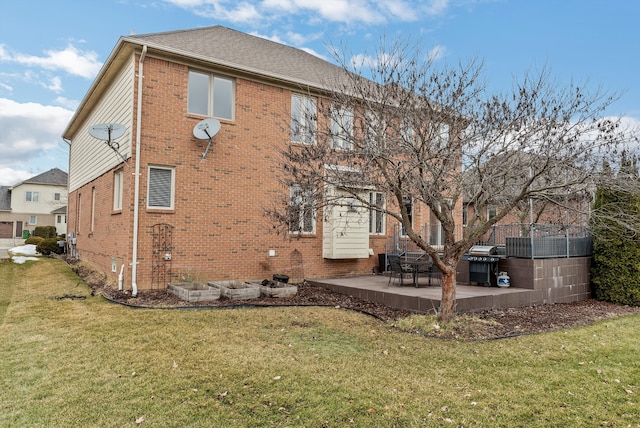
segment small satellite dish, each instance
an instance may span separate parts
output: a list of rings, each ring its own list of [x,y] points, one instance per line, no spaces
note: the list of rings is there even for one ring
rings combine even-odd
[[[94,125],[89,128],[89,134],[98,139],[109,143],[113,140],[123,136],[126,130],[124,126],[120,124],[114,123],[106,123]]]
[[[112,141],[125,135],[126,130],[125,126],[117,123],[104,123],[93,125],[89,128],[89,134],[95,138],[106,142],[107,146],[113,150],[123,161],[126,165],[126,160],[123,155],[119,151],[119,143]]]
[[[213,138],[219,131],[221,126],[220,122],[216,119],[212,118],[208,118],[201,121],[196,124],[193,130],[193,134],[195,138],[202,140],[209,140],[208,144],[205,151],[202,156],[203,161],[205,159],[210,147]]]

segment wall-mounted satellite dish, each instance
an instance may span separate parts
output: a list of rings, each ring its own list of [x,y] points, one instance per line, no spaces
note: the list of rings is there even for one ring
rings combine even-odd
[[[197,139],[204,140],[209,140],[208,144],[205,151],[202,156],[203,161],[205,159],[210,147],[213,138],[219,131],[221,126],[220,122],[216,119],[212,118],[208,118],[201,121],[196,124],[193,130],[193,134]]]
[[[95,138],[103,141],[121,157],[126,164],[126,159],[119,152],[119,143],[112,140],[119,138],[125,134],[126,130],[125,126],[115,123],[105,123],[93,125],[89,128],[89,134]]]

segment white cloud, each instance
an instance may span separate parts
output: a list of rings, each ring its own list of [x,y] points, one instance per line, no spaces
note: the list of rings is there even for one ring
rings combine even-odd
[[[430,61],[437,61],[443,58],[446,53],[446,47],[445,47],[441,45],[438,45],[434,47],[427,53],[427,59]]]
[[[57,97],[54,101],[56,105],[58,105],[67,109],[75,111],[79,105],[80,103],[79,101],[75,100],[71,100],[64,97]]]
[[[49,106],[36,103],[21,103],[5,98],[0,98],[0,157],[0,168],[5,170],[10,169],[17,171],[24,169],[28,169],[32,160],[38,158],[42,158],[44,152],[50,156],[64,156],[67,149],[61,137],[62,132],[73,115],[73,111],[59,106]],[[2,177],[14,182],[19,181],[2,173]]]
[[[70,44],[64,50],[48,50],[44,52],[45,56],[38,56],[19,53],[10,53],[4,46],[0,46],[0,61],[10,62],[33,67],[38,67],[49,70],[62,70],[72,75],[90,79],[96,76],[102,64],[98,59],[97,53],[90,51],[83,51],[79,50]]]

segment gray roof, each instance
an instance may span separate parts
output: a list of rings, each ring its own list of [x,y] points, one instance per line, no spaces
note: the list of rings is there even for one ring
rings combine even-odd
[[[0,186],[0,211],[11,211],[11,187],[9,186]]]
[[[28,179],[18,184],[28,183],[31,184],[42,184],[57,185],[66,186],[68,183],[68,174],[65,172],[57,168],[54,168],[50,170]]]
[[[200,28],[123,37],[123,41],[127,41],[169,51],[186,56],[248,72],[300,84],[321,88],[331,87],[330,83],[338,76],[345,76],[344,69],[302,50],[221,26]]]

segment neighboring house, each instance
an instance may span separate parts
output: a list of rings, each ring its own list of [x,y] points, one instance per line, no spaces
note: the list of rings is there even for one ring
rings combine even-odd
[[[22,238],[27,230],[31,235],[37,226],[55,226],[58,235],[65,235],[67,231],[66,219],[67,189],[68,174],[57,167],[48,171],[21,182],[12,186],[0,186],[0,239],[15,238]]]
[[[113,280],[122,272],[126,289],[164,289],[171,279],[224,280],[265,279],[276,273],[289,275],[292,280],[371,273],[378,262],[377,254],[383,253],[392,225],[377,211],[370,212],[360,207],[345,207],[345,212],[335,209],[333,214],[316,212],[308,207],[303,191],[284,187],[277,177],[279,172],[278,150],[291,145],[313,144],[310,128],[330,81],[344,74],[340,68],[303,51],[220,26],[188,30],[121,37],[62,135],[70,144],[69,233],[72,254],[95,263],[110,274]],[[278,235],[264,213],[282,194],[291,195],[291,204],[299,207],[288,236]],[[127,131],[110,146],[88,134],[91,125],[117,123]],[[208,141],[194,138],[194,127],[205,119],[214,117],[222,124],[208,149]],[[357,215],[365,221],[339,235],[323,233],[343,215]],[[421,225],[428,217],[427,210],[416,208],[412,219]],[[370,198],[383,204],[382,196],[371,190]]]

